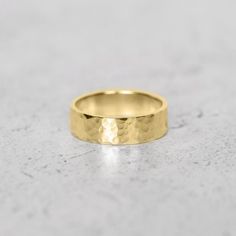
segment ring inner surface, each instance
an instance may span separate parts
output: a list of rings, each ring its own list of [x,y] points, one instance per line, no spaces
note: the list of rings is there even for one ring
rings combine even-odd
[[[123,92],[125,93],[118,92],[113,93],[99,93],[84,97],[76,102],[76,107],[83,113],[94,116],[109,117],[131,117],[144,116],[149,115],[155,113],[159,110],[162,105],[162,101],[157,98],[151,96],[146,94],[131,92]]]

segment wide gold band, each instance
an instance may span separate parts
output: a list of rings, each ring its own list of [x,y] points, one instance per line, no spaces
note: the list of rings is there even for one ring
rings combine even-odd
[[[167,112],[167,103],[163,97],[144,92],[129,90],[108,90],[89,94],[75,99],[72,104],[71,108],[70,121],[71,131],[73,135],[82,140],[95,143],[116,145],[127,144],[135,144],[142,143],[157,139],[163,136],[168,131]]]

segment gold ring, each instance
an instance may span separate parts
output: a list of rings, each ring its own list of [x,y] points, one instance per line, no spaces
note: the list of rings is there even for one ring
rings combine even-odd
[[[89,94],[76,98],[73,102],[71,107],[70,122],[71,131],[73,135],[82,140],[95,143],[116,145],[131,144],[136,144],[143,143],[157,139],[163,136],[168,131],[167,112],[167,101],[161,96],[139,91],[127,90],[107,90]]]

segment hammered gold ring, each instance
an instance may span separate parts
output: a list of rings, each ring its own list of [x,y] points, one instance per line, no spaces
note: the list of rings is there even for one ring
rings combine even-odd
[[[116,145],[145,143],[159,138],[165,135],[168,129],[167,108],[167,101],[161,96],[141,91],[127,90],[106,90],[88,94],[77,98],[72,102],[70,117],[70,125],[72,134],[81,140],[95,143]]]

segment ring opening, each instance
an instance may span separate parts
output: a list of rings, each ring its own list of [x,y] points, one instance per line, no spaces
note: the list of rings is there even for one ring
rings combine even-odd
[[[147,94],[139,92],[127,91],[109,91],[97,93],[83,97],[77,101],[76,101],[75,105],[78,110],[83,113],[88,115],[106,117],[133,117],[144,116],[156,113],[161,108],[163,104],[162,100],[157,97]]]

